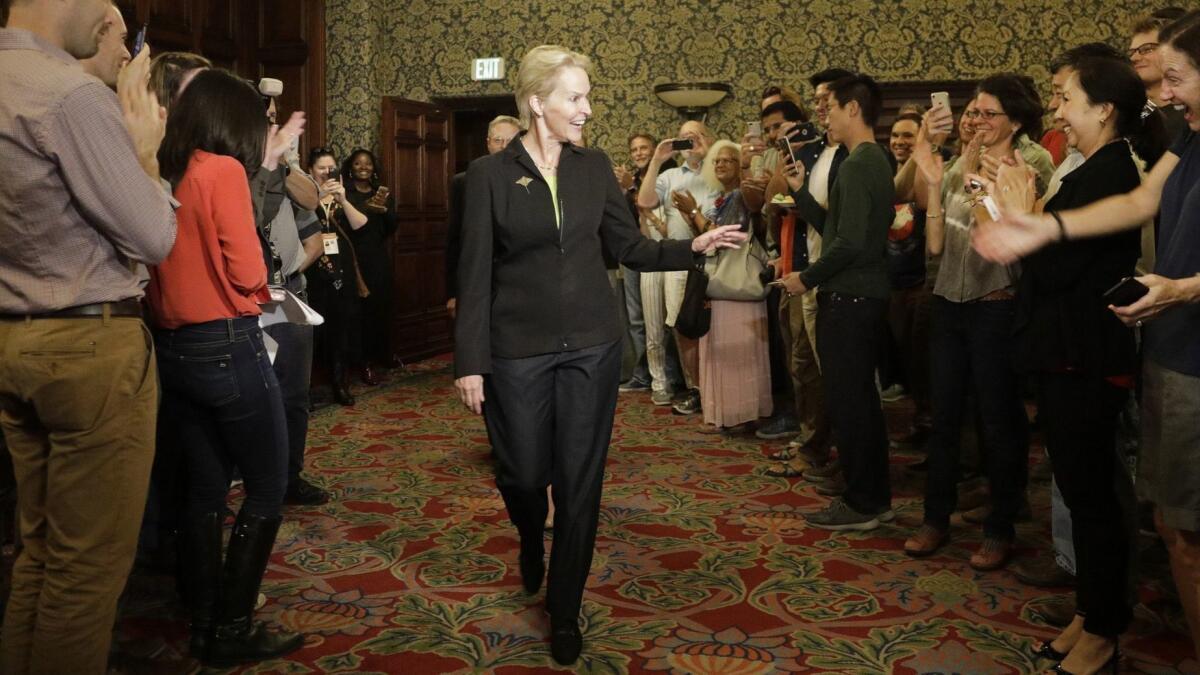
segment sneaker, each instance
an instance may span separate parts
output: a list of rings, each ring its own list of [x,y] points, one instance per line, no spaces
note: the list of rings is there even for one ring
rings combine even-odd
[[[799,431],[799,427],[794,417],[790,415],[781,415],[768,421],[759,427],[755,434],[759,439],[768,440],[774,440],[784,438],[795,434]]]
[[[325,504],[330,500],[330,493],[314,485],[302,477],[296,477],[288,486],[284,499],[284,504],[295,505],[305,505],[309,506]]]
[[[672,404],[672,396],[670,392],[666,391],[654,391],[651,395],[651,401],[653,405],[660,406],[667,406]]]
[[[620,384],[618,388],[620,392],[645,391],[651,388],[649,383],[634,379],[631,379]]]
[[[899,384],[893,384],[893,385],[880,391],[880,399],[884,402],[895,402],[901,400],[904,396],[906,392],[903,386]]]
[[[875,514],[880,523],[888,523],[894,521],[896,517],[895,511],[891,508],[887,508]]]
[[[836,498],[825,509],[804,514],[806,521],[811,525],[819,528],[837,531],[844,530],[855,530],[866,531],[878,528],[879,522],[876,516],[858,512],[848,505],[844,500]]]
[[[702,406],[700,394],[698,390],[694,389],[688,393],[687,397],[673,406],[673,410],[674,414],[683,415],[689,415],[694,414],[700,411]]]

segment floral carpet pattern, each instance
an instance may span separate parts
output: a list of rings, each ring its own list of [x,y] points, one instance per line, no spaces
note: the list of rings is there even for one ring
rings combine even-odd
[[[937,556],[916,561],[902,553],[903,539],[921,520],[920,475],[902,467],[920,457],[912,452],[893,452],[892,475],[898,519],[870,533],[832,533],[807,527],[800,513],[825,503],[804,480],[763,477],[764,457],[781,443],[705,432],[697,420],[651,405],[647,393],[622,394],[610,454],[596,553],[583,609],[584,652],[574,668],[557,667],[550,658],[543,595],[525,596],[517,567],[517,540],[492,479],[489,447],[482,423],[457,403],[448,362],[431,359],[372,392],[360,392],[355,408],[328,407],[313,415],[307,473],[336,496],[328,505],[310,508],[289,507],[263,589],[269,600],[259,615],[308,636],[305,647],[285,660],[256,664],[245,673],[511,673],[565,671],[596,673],[1033,673],[1052,665],[1031,655],[1033,641],[1056,634],[1040,620],[1039,606],[1055,593],[1020,585],[1009,572],[978,573],[966,561],[980,540],[979,528],[955,521],[954,538]],[[1179,607],[1167,598],[1169,583],[1161,566],[1147,569],[1134,625],[1123,643],[1127,672],[1174,673],[1194,669]],[[125,603],[117,641],[153,638],[167,651],[184,652],[187,629],[180,610],[162,602],[169,585],[136,575]],[[1018,556],[1045,548],[1049,540],[1047,484],[1030,483],[1034,520],[1018,526]],[[904,407],[888,405],[897,432]]]

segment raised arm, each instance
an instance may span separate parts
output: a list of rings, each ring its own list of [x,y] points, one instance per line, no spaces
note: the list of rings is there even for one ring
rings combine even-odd
[[[1056,213],[1024,214],[1005,212],[999,221],[977,228],[973,234],[973,245],[982,256],[992,261],[1009,264],[1060,239],[1080,239],[1098,237],[1126,230],[1139,229],[1158,212],[1163,187],[1167,179],[1179,163],[1179,155],[1168,151],[1155,165],[1140,186],[1127,193],[1107,198],[1078,209]]]

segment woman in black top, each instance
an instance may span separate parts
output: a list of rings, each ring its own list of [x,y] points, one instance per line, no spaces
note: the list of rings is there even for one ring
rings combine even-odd
[[[396,228],[394,200],[377,172],[378,162],[371,151],[359,147],[343,162],[341,171],[342,183],[347,186],[347,199],[355,208],[366,216],[368,222],[349,233],[362,277],[370,293],[362,301],[360,337],[363,351],[362,376],[364,383],[374,385],[379,382],[371,364],[392,368],[401,365],[393,353],[391,336],[393,285],[391,250],[392,236]]]
[[[314,330],[314,360],[324,364],[331,378],[334,397],[339,404],[349,406],[355,402],[348,385],[348,368],[361,362],[360,318],[361,300],[369,295],[370,290],[362,276],[357,259],[357,252],[349,233],[367,224],[367,217],[348,199],[346,189],[337,177],[337,164],[332,152],[325,148],[315,148],[309,154],[309,172],[321,189],[316,214],[322,226],[324,252],[306,272],[308,293],[311,306],[324,317],[324,322]]]
[[[1103,292],[1133,272],[1140,253],[1140,233],[1133,230],[1098,238],[1057,243],[1024,258],[1017,296],[1014,352],[1017,368],[1035,377],[1040,421],[1057,483],[1070,510],[1077,561],[1077,617],[1058,637],[1037,647],[1038,655],[1062,662],[1058,672],[1093,672],[1117,663],[1117,637],[1127,628],[1131,615],[1127,592],[1129,541],[1115,481],[1130,480],[1115,449],[1115,422],[1132,386],[1137,362],[1133,335],[1109,309]],[[1164,151],[1164,134],[1159,116],[1141,117],[1146,98],[1141,82],[1128,63],[1094,57],[1079,62],[1064,90],[1056,118],[1065,122],[1069,143],[1085,156],[1085,162],[1063,178],[1061,187],[1045,206],[1047,212],[1076,208],[1136,188],[1142,180],[1132,150],[1151,163]],[[1024,175],[1005,167],[993,192],[1009,208],[1029,207],[1015,204],[1014,195],[1032,195]]]
[[[558,46],[540,46],[525,54],[517,78],[517,105],[528,131],[499,153],[475,160],[468,170],[457,302],[455,369],[458,395],[474,413],[483,413],[497,462],[497,484],[521,539],[520,570],[526,592],[536,593],[545,573],[543,527],[547,511],[546,487],[552,484],[556,513],[546,604],[551,618],[551,652],[558,663],[574,663],[583,645],[578,619],[594,547],[605,461],[615,411],[621,358],[621,329],[602,254],[602,247],[625,265],[638,270],[683,270],[696,263],[696,252],[735,246],[744,239],[735,226],[719,227],[690,241],[652,241],[641,237],[605,153],[580,147],[583,125],[590,116],[589,58]]]

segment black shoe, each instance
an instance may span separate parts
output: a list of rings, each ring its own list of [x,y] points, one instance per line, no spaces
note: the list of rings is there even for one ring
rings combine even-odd
[[[302,477],[298,476],[289,482],[284,499],[284,504],[295,505],[319,505],[327,503],[330,498],[330,493],[314,485]]]
[[[219,594],[222,566],[223,537],[222,532],[224,518],[222,512],[210,512],[189,519],[180,537],[180,556],[181,572],[179,581],[184,602],[190,612],[190,634],[189,651],[192,658],[205,659],[212,630],[216,599]]]
[[[527,594],[534,595],[539,591],[545,574],[544,550],[544,543],[540,535],[535,540],[527,545],[523,538],[519,560],[519,566],[522,578],[523,587]]]
[[[765,440],[775,440],[796,435],[800,430],[795,418],[791,415],[784,414],[779,416],[760,425],[755,434],[756,437]]]
[[[1055,650],[1052,645],[1052,640],[1036,643],[1032,651],[1034,656],[1058,662],[1060,662],[1066,658],[1067,654]]]
[[[673,413],[680,415],[689,415],[694,414],[700,411],[702,407],[700,392],[696,389],[692,389],[684,399],[672,407]]]
[[[203,663],[210,666],[225,667],[277,658],[298,649],[304,642],[303,636],[297,633],[268,631],[263,623],[253,621],[252,617],[263,575],[270,556],[282,516],[268,517],[249,515],[243,512],[238,515],[228,546],[217,605],[215,627]]]
[[[630,378],[632,379],[620,384],[618,388],[620,392],[645,391],[650,390],[651,386],[649,383],[639,380]]]
[[[582,635],[576,621],[552,627],[551,640],[551,652],[554,659],[559,665],[572,665],[578,658],[582,649]]]

